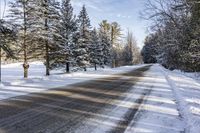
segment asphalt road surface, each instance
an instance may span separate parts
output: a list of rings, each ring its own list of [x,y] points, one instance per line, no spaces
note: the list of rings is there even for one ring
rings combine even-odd
[[[132,122],[137,120],[138,111],[141,104],[145,102],[145,97],[150,94],[152,85],[145,86],[150,89],[142,89],[138,95],[133,97],[134,93],[138,89],[136,84],[143,80],[144,78],[149,76],[145,74],[151,66],[147,66],[132,71],[128,73],[113,75],[107,78],[97,79],[68,86],[49,90],[39,93],[30,94],[26,96],[20,96],[1,101],[0,102],[0,133],[105,133],[113,133],[134,132],[130,130],[135,124]]]

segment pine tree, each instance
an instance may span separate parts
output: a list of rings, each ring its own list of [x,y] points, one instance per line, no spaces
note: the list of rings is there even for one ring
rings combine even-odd
[[[36,36],[35,37],[38,41],[37,49],[40,50],[41,55],[43,55],[46,61],[45,60],[46,70],[46,74],[47,76],[50,75],[50,52],[51,48],[55,48],[55,47],[59,41],[55,39],[60,39],[60,29],[58,28],[60,23],[59,18],[60,20],[59,9],[59,3],[54,0],[36,0],[34,1],[35,7],[34,18],[35,24],[34,22],[34,27],[32,30],[32,32],[34,32]],[[43,54],[44,53],[46,54]]]
[[[108,44],[110,43],[109,49],[110,59],[109,58],[110,62],[106,64],[110,64],[112,61],[112,65],[113,69],[118,63],[117,63],[119,59],[120,43],[122,34],[121,33],[121,29],[120,25],[116,22],[111,23],[111,24],[106,21],[108,20],[103,20],[100,24],[100,32],[103,36],[101,37],[104,37],[103,41],[107,40],[106,44],[107,43]]]
[[[99,37],[96,29],[94,29],[91,33],[91,38],[90,53],[90,64],[93,64],[95,68],[95,70],[97,70],[97,66],[98,66],[102,67],[104,63],[103,60],[104,62],[103,51],[103,47],[100,41],[100,38]]]
[[[61,9],[60,10],[60,14],[61,22],[59,29],[60,27],[60,33],[61,37],[59,41],[59,44],[56,46],[58,50],[54,51],[54,55],[52,59],[50,59],[55,61],[50,65],[56,64],[60,66],[66,65],[66,71],[68,74],[69,70],[69,63],[72,62],[73,58],[74,58],[73,55],[74,45],[73,38],[75,33],[77,29],[76,21],[76,17],[73,14],[73,8],[70,3],[70,0],[63,0],[62,3]]]
[[[12,26],[6,22],[4,20],[0,19],[0,54],[2,59],[2,54],[6,53],[5,54],[7,58],[16,58],[15,53],[14,55],[13,44],[12,42],[14,41],[15,38],[16,40],[16,33],[14,31]]]
[[[118,52],[120,47],[119,44],[120,46],[120,42],[122,34],[121,31],[122,31],[120,25],[116,22],[112,22],[114,23],[110,24],[111,28],[111,33],[110,37],[111,36],[112,52],[112,66],[113,68],[117,66],[118,64],[119,56]]]
[[[99,25],[100,27],[100,29],[103,33],[104,31],[105,36],[106,34],[111,40],[111,26],[110,22],[109,24],[107,20],[103,20]]]
[[[77,29],[77,24],[76,17],[77,16],[73,15],[73,8],[70,3],[70,0],[67,0],[63,2],[63,6],[61,10],[62,15],[63,15],[61,24],[64,30],[62,31],[64,31],[62,35],[64,39],[63,42],[65,47],[66,53],[65,58],[66,68],[66,72],[69,72],[69,63],[73,61],[74,59],[74,54],[73,56],[75,44],[73,41],[73,37],[75,36]]]
[[[110,65],[112,60],[111,58],[112,50],[111,38],[110,33],[110,27],[109,23],[106,23],[108,22],[104,20],[100,25],[99,32],[99,34],[100,42],[103,48],[104,61],[104,65]]]
[[[28,70],[29,66],[28,59],[28,55],[29,49],[31,44],[30,43],[31,37],[30,36],[31,32],[30,31],[32,24],[32,16],[31,14],[33,10],[32,10],[33,8],[31,2],[32,4],[32,0],[15,0],[15,1],[10,3],[10,13],[8,17],[10,19],[10,23],[13,23],[16,27],[18,30],[18,37],[17,42],[20,43],[20,49],[22,49],[23,53],[24,65],[23,63],[24,73],[24,78],[27,78],[28,76]]]
[[[77,56],[76,60],[78,64],[82,69],[83,67],[85,71],[88,69],[86,69],[89,64],[89,56],[88,52],[89,52],[88,46],[89,46],[91,42],[90,41],[90,32],[91,28],[89,16],[88,16],[85,5],[84,5],[81,10],[79,15],[78,18],[77,23],[78,21],[78,28],[79,34],[78,43],[76,47],[77,48],[76,51],[76,58]]]

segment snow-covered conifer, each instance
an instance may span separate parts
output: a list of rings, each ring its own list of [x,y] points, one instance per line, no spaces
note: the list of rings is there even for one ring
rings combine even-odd
[[[102,42],[101,44],[100,39],[99,37],[96,29],[94,29],[91,33],[91,44],[89,49],[90,51],[90,64],[94,65],[95,69],[96,70],[97,70],[97,66],[98,66],[102,67],[104,63],[103,47]]]
[[[110,65],[112,61],[111,57],[112,51],[112,46],[110,36],[104,26],[100,25],[99,32],[99,34],[100,42],[103,48],[104,61],[104,65]]]
[[[84,5],[81,10],[79,15],[78,18],[77,23],[78,21],[78,33],[79,31],[78,42],[76,48],[76,59],[78,66],[79,66],[85,70],[86,72],[86,69],[89,64],[89,49],[88,49],[91,42],[90,41],[90,34],[91,28],[89,16],[88,16],[85,5]]]
[[[51,57],[53,57],[51,60],[51,67],[66,66],[66,72],[69,72],[69,63],[73,61],[74,57],[73,56],[74,44],[73,39],[74,35],[76,32],[77,28],[76,19],[75,15],[73,15],[73,8],[71,5],[70,0],[62,0],[62,4],[60,10],[60,25],[58,25],[60,30],[59,29],[60,35],[60,39],[59,39],[55,49],[52,52]]]
[[[36,36],[37,42],[38,40],[37,46],[36,46],[38,50],[40,50],[41,55],[44,56],[45,60],[46,70],[46,74],[47,76],[50,75],[50,52],[51,48],[55,48],[55,46],[59,41],[60,40],[56,40],[61,38],[60,33],[60,29],[58,28],[60,23],[59,7],[59,3],[54,0],[35,0],[33,4],[35,4],[34,10],[35,8],[34,17],[34,27],[32,30],[32,32],[34,32]]]
[[[19,45],[20,50],[18,51],[24,51],[19,53],[23,56],[21,56],[24,60],[23,69],[24,67],[24,78],[27,78],[28,76],[28,67],[29,69],[28,59],[30,56],[29,51],[31,48],[31,42],[32,38],[31,33],[32,23],[33,15],[32,17],[33,9],[34,8],[32,4],[33,0],[14,0],[14,1],[10,3],[10,11],[8,17],[10,23],[14,24],[16,28],[18,31],[18,35],[17,42]]]

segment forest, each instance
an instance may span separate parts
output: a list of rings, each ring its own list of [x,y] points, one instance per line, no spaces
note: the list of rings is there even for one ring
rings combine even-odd
[[[143,59],[145,63],[158,63],[171,70],[178,69],[187,72],[200,72],[200,4],[199,0],[157,0],[153,1],[149,0],[146,4],[146,10],[142,13],[145,19],[151,21],[150,31],[154,31],[146,37],[145,41],[145,45],[142,51]]]
[[[116,22],[108,22],[107,20],[103,20],[100,22],[98,27],[92,27],[89,16],[85,5],[83,5],[82,9],[78,15],[74,14],[72,5],[70,0],[63,0],[61,3],[54,0],[14,0],[9,3],[9,8],[8,15],[2,16],[0,22],[1,50],[2,60],[5,62],[15,61],[16,62],[23,61],[24,78],[28,78],[28,71],[30,66],[29,62],[39,60],[43,61],[46,67],[46,76],[50,75],[50,70],[64,68],[67,73],[71,71],[82,70],[87,71],[87,67],[94,67],[95,71],[99,67],[111,66],[113,68],[118,66],[129,65],[140,63],[142,59],[140,55],[140,51],[137,45],[136,39],[131,31],[127,31],[126,36],[122,31],[121,25]]]

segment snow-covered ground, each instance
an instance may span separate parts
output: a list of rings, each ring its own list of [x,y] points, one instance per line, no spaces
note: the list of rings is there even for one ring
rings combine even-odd
[[[52,71],[52,75],[48,77],[45,76],[45,67],[42,62],[32,62],[30,65],[29,74],[29,78],[25,80],[24,78],[23,80],[23,74],[22,63],[17,63],[5,65],[2,66],[2,78],[3,84],[0,85],[0,100],[21,95],[25,95],[29,93],[38,92],[44,91],[44,90],[58,87],[85,81],[97,78],[101,78],[109,76],[112,74],[122,73],[133,70],[134,69],[142,66],[144,65],[132,66],[127,66],[114,69],[108,68],[104,69],[100,69],[96,71],[92,68],[87,70],[89,71],[87,72],[76,72],[68,74],[63,74],[63,71],[61,70]]]
[[[148,95],[144,95],[144,102],[139,106],[139,110],[126,131],[126,133],[134,133],[132,132],[141,133],[179,133],[185,130],[184,129],[185,124],[184,122],[179,115],[179,111],[177,107],[176,100],[172,87],[171,87],[163,73],[162,69],[163,68],[158,65],[153,65],[150,69],[150,70],[146,72],[142,79],[136,84],[136,88],[135,89],[134,94],[141,94],[144,90],[150,93]]]
[[[178,72],[176,71],[172,72],[163,68],[162,69],[165,74],[166,78],[168,81],[175,95],[175,97],[180,113],[182,116],[185,123],[185,132],[188,133],[200,133],[200,82],[196,80],[197,78],[195,77],[197,77],[195,73],[190,73],[190,74]]]
[[[128,131],[151,133],[180,133],[181,131],[185,133],[200,133],[200,84],[193,75],[192,78],[187,76],[183,73],[175,71],[171,71],[166,69],[161,66],[156,64],[152,66],[150,70],[146,73],[144,81],[139,81],[142,82],[135,85],[141,90],[139,92],[144,89],[151,91],[149,95],[145,97],[145,102],[141,105],[137,116],[135,117],[127,131],[129,133]],[[152,112],[150,111],[155,110]]]
[[[200,83],[200,72],[182,72],[179,70],[176,70],[172,71],[178,73],[176,74],[181,74],[194,79],[199,81]]]

